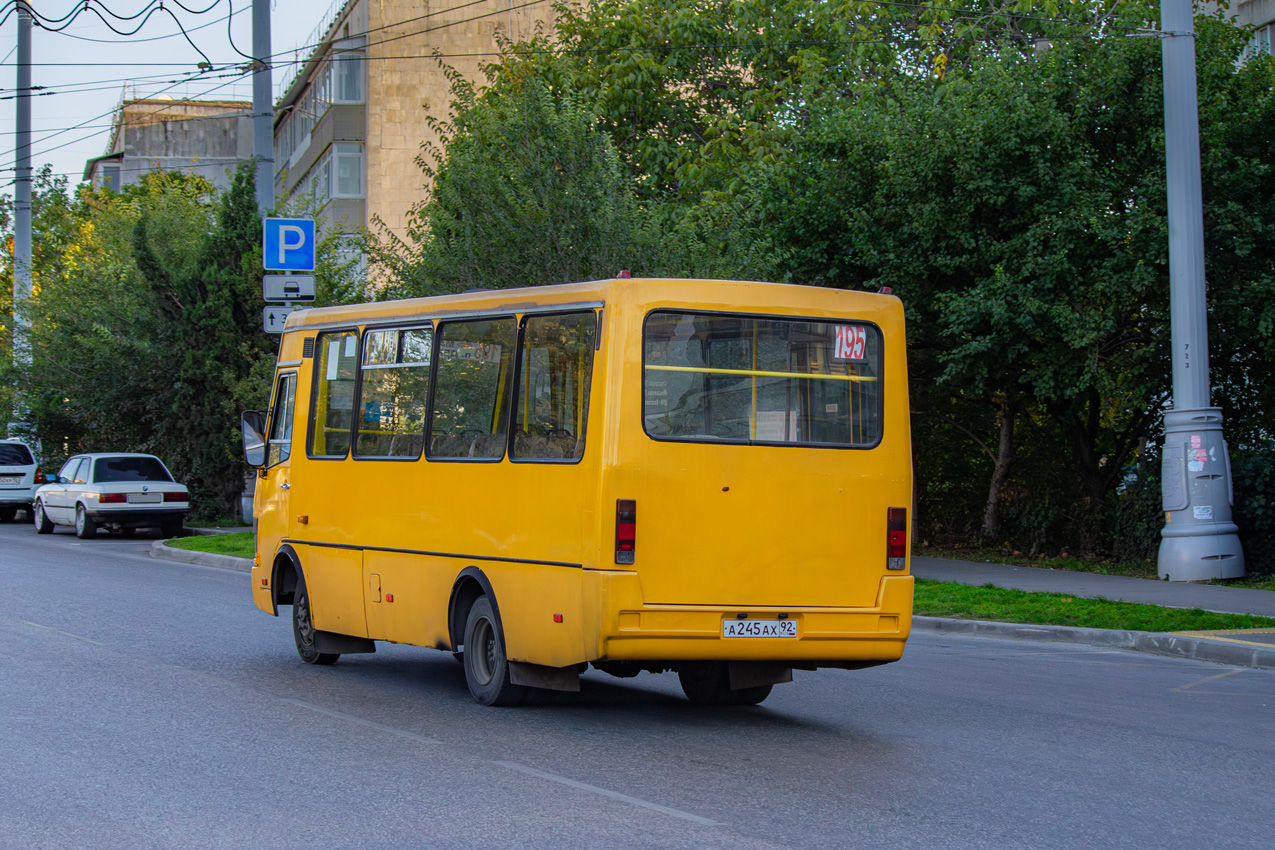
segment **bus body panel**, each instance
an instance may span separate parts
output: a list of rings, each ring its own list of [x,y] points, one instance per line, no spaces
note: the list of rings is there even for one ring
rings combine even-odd
[[[617,317],[610,382],[608,437],[617,445],[605,489],[615,499],[635,499],[638,519],[635,564],[646,603],[663,604],[873,607],[886,569],[887,507],[911,507],[911,465],[902,308],[897,299],[803,287],[690,282],[678,291],[634,287],[616,292]],[[880,442],[871,448],[730,444],[652,439],[643,429],[643,323],[653,312],[678,310],[739,315],[867,321],[882,329],[885,428]]]
[[[430,319],[598,306],[601,310],[600,336],[593,366],[585,451],[580,463],[499,462],[309,458],[306,452],[316,360],[305,357],[298,370],[296,421],[290,463],[266,470],[257,480],[259,566],[252,574],[259,588],[282,544],[290,542],[305,574],[317,629],[454,650],[447,608],[455,580],[467,566],[481,569],[496,595],[510,660],[556,667],[604,660],[783,660],[800,663],[898,659],[910,630],[912,578],[885,568],[886,508],[911,506],[911,468],[902,313],[897,299],[803,287],[712,281],[615,281],[294,312],[281,342],[280,362],[302,361],[302,343],[327,329],[383,327]],[[883,439],[870,449],[655,441],[643,430],[643,321],[654,310],[685,310],[872,322],[882,330],[884,368]],[[784,613],[798,622],[798,638],[725,639],[721,621],[741,614],[760,619]],[[636,499],[638,515],[635,564],[615,564],[616,499]],[[257,606],[272,612],[270,589],[256,595]]]

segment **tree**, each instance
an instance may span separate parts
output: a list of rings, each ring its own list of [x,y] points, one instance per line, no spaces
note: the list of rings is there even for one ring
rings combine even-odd
[[[851,288],[893,287],[908,307],[914,401],[920,416],[951,416],[949,399],[982,400],[994,413],[994,430],[976,418],[955,422],[994,451],[981,531],[995,532],[1001,495],[1015,457],[1015,423],[1056,430],[1069,446],[1071,490],[1083,508],[1071,533],[1087,553],[1102,548],[1103,514],[1108,497],[1129,474],[1129,460],[1154,437],[1167,389],[1167,227],[1165,215],[1162,100],[1158,44],[1142,39],[1064,42],[1036,57],[1002,53],[974,60],[962,79],[905,77],[892,80],[885,98],[876,84],[855,97],[811,97],[809,121],[791,155],[768,169],[746,201],[756,213],[755,231],[771,240],[777,266],[790,280]],[[1231,381],[1253,387],[1260,366],[1269,375],[1270,341],[1229,325],[1254,284],[1268,287],[1270,255],[1252,238],[1266,226],[1269,202],[1237,209],[1224,195],[1225,175],[1240,168],[1257,193],[1270,184],[1260,160],[1270,149],[1270,64],[1236,65],[1245,34],[1222,23],[1200,19],[1202,123],[1217,122],[1206,180],[1206,224],[1209,228],[1211,301],[1216,323],[1230,340],[1244,340],[1248,370]],[[1240,122],[1232,106],[1241,95],[1249,99]]]
[[[647,237],[636,199],[616,151],[578,95],[570,91],[555,93],[536,81],[481,97],[462,82],[456,81],[457,110],[440,149],[424,152],[419,160],[432,185],[428,199],[413,210],[406,242],[386,246],[377,257],[398,282],[388,292],[394,296],[559,283],[609,277],[643,259]]]

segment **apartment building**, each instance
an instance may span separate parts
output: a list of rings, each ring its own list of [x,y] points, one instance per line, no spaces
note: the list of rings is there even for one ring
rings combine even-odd
[[[336,0],[310,39],[274,108],[275,197],[290,201],[311,193],[326,227],[344,230],[365,226],[378,218],[396,233],[404,233],[410,208],[424,197],[425,178],[415,160],[425,140],[437,140],[426,118],[447,119],[450,102],[449,82],[434,53],[468,79],[478,80],[482,62],[496,59],[498,35],[518,40],[531,38],[538,23],[551,24],[553,11],[549,0],[529,4],[524,0],[482,0],[464,3],[451,0]]]
[[[116,112],[107,154],[87,161],[83,178],[96,187],[116,190],[139,182],[145,173],[157,170],[179,170],[185,173],[201,175],[218,188],[229,188],[232,173],[240,162],[252,159],[252,103],[239,101],[191,100],[162,96],[152,99],[124,100]]]
[[[1257,52],[1273,56],[1272,43],[1275,39],[1275,0],[1247,0],[1247,2],[1241,2],[1231,9],[1237,24],[1255,26],[1252,47]]]

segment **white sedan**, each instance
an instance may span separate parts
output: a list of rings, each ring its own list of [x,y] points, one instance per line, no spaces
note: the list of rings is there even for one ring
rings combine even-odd
[[[166,537],[180,536],[184,517],[190,508],[187,487],[175,482],[169,471],[157,457],[147,454],[96,453],[73,456],[49,482],[36,490],[33,517],[37,533],[50,534],[56,525],[74,526],[77,536],[83,539],[92,538],[100,525],[129,536],[139,527],[158,527]]]

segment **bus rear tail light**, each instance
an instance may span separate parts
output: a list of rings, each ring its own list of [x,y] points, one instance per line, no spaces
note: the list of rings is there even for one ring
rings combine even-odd
[[[889,507],[888,511],[887,528],[887,569],[892,570],[904,570],[906,566],[907,534],[907,509],[900,507]]]
[[[615,564],[635,564],[636,501],[631,499],[618,499],[616,505]]]
[[[188,501],[188,492],[164,492],[164,502],[183,502]]]
[[[127,502],[127,498],[126,494],[120,493],[108,493],[100,495],[99,502],[104,504],[115,503],[123,503]]]

